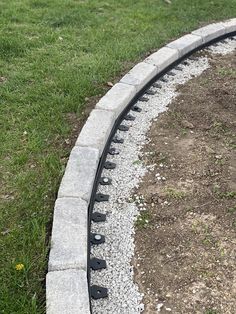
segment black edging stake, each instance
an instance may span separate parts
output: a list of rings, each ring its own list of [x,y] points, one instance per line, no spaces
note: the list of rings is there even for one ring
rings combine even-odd
[[[157,83],[153,83],[152,87],[153,86],[155,88],[161,88],[161,84]]]
[[[140,112],[143,110],[141,108],[136,105],[134,105],[131,110],[136,112]]]
[[[177,66],[176,65],[175,70],[182,71],[183,70],[181,66]]]
[[[145,94],[150,95],[154,95],[157,93],[154,91],[149,89],[149,90],[146,91]]]
[[[91,214],[91,220],[94,222],[105,222],[106,220],[106,214],[104,214],[97,212],[95,212]]]
[[[144,102],[146,102],[150,99],[148,98],[143,96],[139,98],[139,101]]]
[[[177,75],[173,72],[171,71],[167,73],[169,76],[173,76]]]
[[[96,258],[92,258],[90,261],[90,268],[92,268],[94,270],[106,269],[106,261],[101,259]]]
[[[108,170],[113,169],[117,168],[116,167],[116,164],[112,162],[108,161],[107,160],[104,164],[104,168]]]
[[[169,81],[167,79],[163,77],[163,78],[160,79],[160,81],[165,83]]]
[[[129,127],[125,125],[121,125],[123,124],[119,125],[118,129],[121,131],[127,132],[129,129]]]
[[[111,185],[112,181],[112,179],[107,177],[101,177],[99,181],[99,184],[104,185]]]
[[[134,121],[135,119],[135,117],[130,114],[127,114],[124,118],[124,120],[130,121]]]
[[[113,147],[109,148],[108,154],[109,153],[111,155],[117,155],[121,152],[120,151]]]
[[[98,202],[110,201],[109,200],[109,195],[100,193],[97,193],[95,197],[95,201]]]
[[[91,286],[90,289],[91,297],[96,300],[99,299],[108,297],[108,289],[106,288],[95,285]]]
[[[185,60],[181,63],[186,66],[190,65],[190,62],[187,60]]]
[[[124,139],[118,136],[114,136],[112,140],[113,143],[117,143],[122,144],[124,143]]]
[[[100,234],[92,233],[90,235],[90,241],[91,243],[96,245],[100,244],[105,243],[105,236]]]

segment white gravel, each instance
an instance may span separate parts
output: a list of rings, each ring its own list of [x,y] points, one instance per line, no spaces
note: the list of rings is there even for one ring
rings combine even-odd
[[[232,52],[236,49],[236,36],[231,38],[235,39],[233,40],[229,39],[225,39],[225,41],[217,43],[216,45],[212,46],[211,46],[207,49],[210,53],[214,54],[218,54],[225,55]]]
[[[99,258],[105,259],[107,263],[107,269],[98,271],[91,271],[91,283],[109,288],[109,297],[104,299],[96,300],[92,301],[93,314],[137,314],[142,312],[144,308],[142,301],[142,295],[139,290],[133,279],[134,276],[132,264],[132,258],[134,254],[134,242],[133,238],[135,221],[140,210],[130,197],[134,188],[137,187],[145,172],[151,170],[144,167],[140,161],[141,157],[141,149],[147,141],[146,135],[151,125],[153,119],[157,118],[160,113],[166,111],[170,103],[178,94],[176,90],[177,85],[185,83],[194,77],[198,76],[210,66],[206,57],[198,57],[197,59],[189,60],[189,65],[181,65],[182,71],[172,70],[177,75],[173,76],[166,75],[168,82],[162,84],[161,89],[156,89],[157,93],[152,96],[147,96],[150,101],[137,103],[142,109],[141,113],[130,112],[136,117],[135,121],[127,122],[122,123],[131,126],[129,132],[117,132],[118,135],[122,136],[125,140],[124,144],[113,144],[112,146],[120,150],[120,155],[108,156],[108,160],[115,162],[118,166],[113,170],[104,170],[101,176],[106,176],[112,178],[112,185],[106,186],[99,186],[98,192],[109,194],[110,198],[109,202],[95,203],[94,211],[99,211],[107,214],[107,221],[104,223],[92,223],[91,231],[105,235],[106,239],[106,243],[96,246],[92,246],[92,256]],[[235,47],[235,41],[227,41],[227,44],[219,45],[213,48],[208,48],[209,51],[221,49],[221,53],[224,54],[226,50],[230,53]]]

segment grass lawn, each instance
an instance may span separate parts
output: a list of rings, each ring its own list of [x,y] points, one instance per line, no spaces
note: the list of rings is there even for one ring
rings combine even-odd
[[[107,81],[112,81],[125,70],[144,56],[147,51],[157,48],[178,36],[194,29],[205,23],[236,16],[235,0],[195,0],[172,0],[172,4],[168,4],[163,0],[105,0],[0,0],[0,170],[0,262],[0,313],[13,314],[22,314],[45,313],[45,297],[44,280],[47,267],[48,239],[48,229],[52,217],[53,205],[58,187],[72,143],[70,139],[76,122],[87,102],[89,97],[105,93]]]

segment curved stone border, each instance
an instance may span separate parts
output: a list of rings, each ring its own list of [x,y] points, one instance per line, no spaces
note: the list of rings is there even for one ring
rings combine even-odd
[[[142,62],[136,65],[116,84],[106,94],[97,104],[95,108],[91,113],[78,138],[75,146],[72,150],[67,165],[59,190],[57,199],[55,204],[48,270],[46,282],[47,314],[90,314],[89,287],[88,289],[87,272],[88,236],[87,230],[88,226],[88,210],[94,182],[100,159],[115,121],[139,91],[159,73],[185,55],[221,36],[236,32],[236,18],[224,22],[212,24],[194,31],[168,44],[151,55]]]

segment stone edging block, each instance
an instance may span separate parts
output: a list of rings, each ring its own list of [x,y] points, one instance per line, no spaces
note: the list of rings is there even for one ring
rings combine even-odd
[[[51,241],[51,248],[48,267],[50,271],[78,268],[87,271],[87,247],[88,205],[87,201],[75,198],[59,198],[56,202],[54,210],[54,216]]]
[[[47,314],[90,314],[89,293],[88,294],[87,276],[86,271],[82,270],[78,270],[72,269],[73,270],[68,270],[49,272],[46,278],[46,285],[47,289],[46,293],[47,307]]]
[[[223,25],[226,29],[227,34],[228,32],[232,32],[236,31],[236,18],[235,18],[228,20],[224,22],[222,22]]]
[[[92,189],[94,180],[96,174],[97,168],[99,161],[99,153],[98,149],[87,147],[83,147],[75,146],[72,150],[68,161],[64,175],[62,179],[60,187],[58,193],[58,198],[71,197],[80,198],[89,201],[90,199]]]
[[[96,109],[94,109],[90,114],[76,142],[76,146],[81,146],[93,148],[98,149],[101,155],[112,128],[115,121],[115,113],[111,111],[102,110]]]
[[[140,91],[151,79],[155,77],[155,76],[158,72],[157,67],[154,66],[145,62],[140,62],[142,63],[139,63],[130,70],[120,81],[120,83],[122,83],[134,86],[136,88],[136,92]]]
[[[168,44],[167,47],[174,49],[177,49],[179,52],[179,57],[181,57],[202,44],[202,38],[203,37],[190,34],[188,34]]]
[[[226,30],[223,23],[213,23],[215,24],[211,24],[196,30],[191,33],[194,35],[201,36],[204,44],[220,36],[225,34]]]
[[[178,50],[167,47],[163,47],[156,52],[152,54],[147,58],[144,61],[157,67],[158,73],[165,69],[167,67],[178,59],[179,55],[178,54]]]
[[[134,86],[126,84],[121,83],[117,83],[106,93],[96,105],[96,109],[106,110],[111,111],[115,113],[115,118],[117,118],[134,96],[136,92],[136,90]]]

